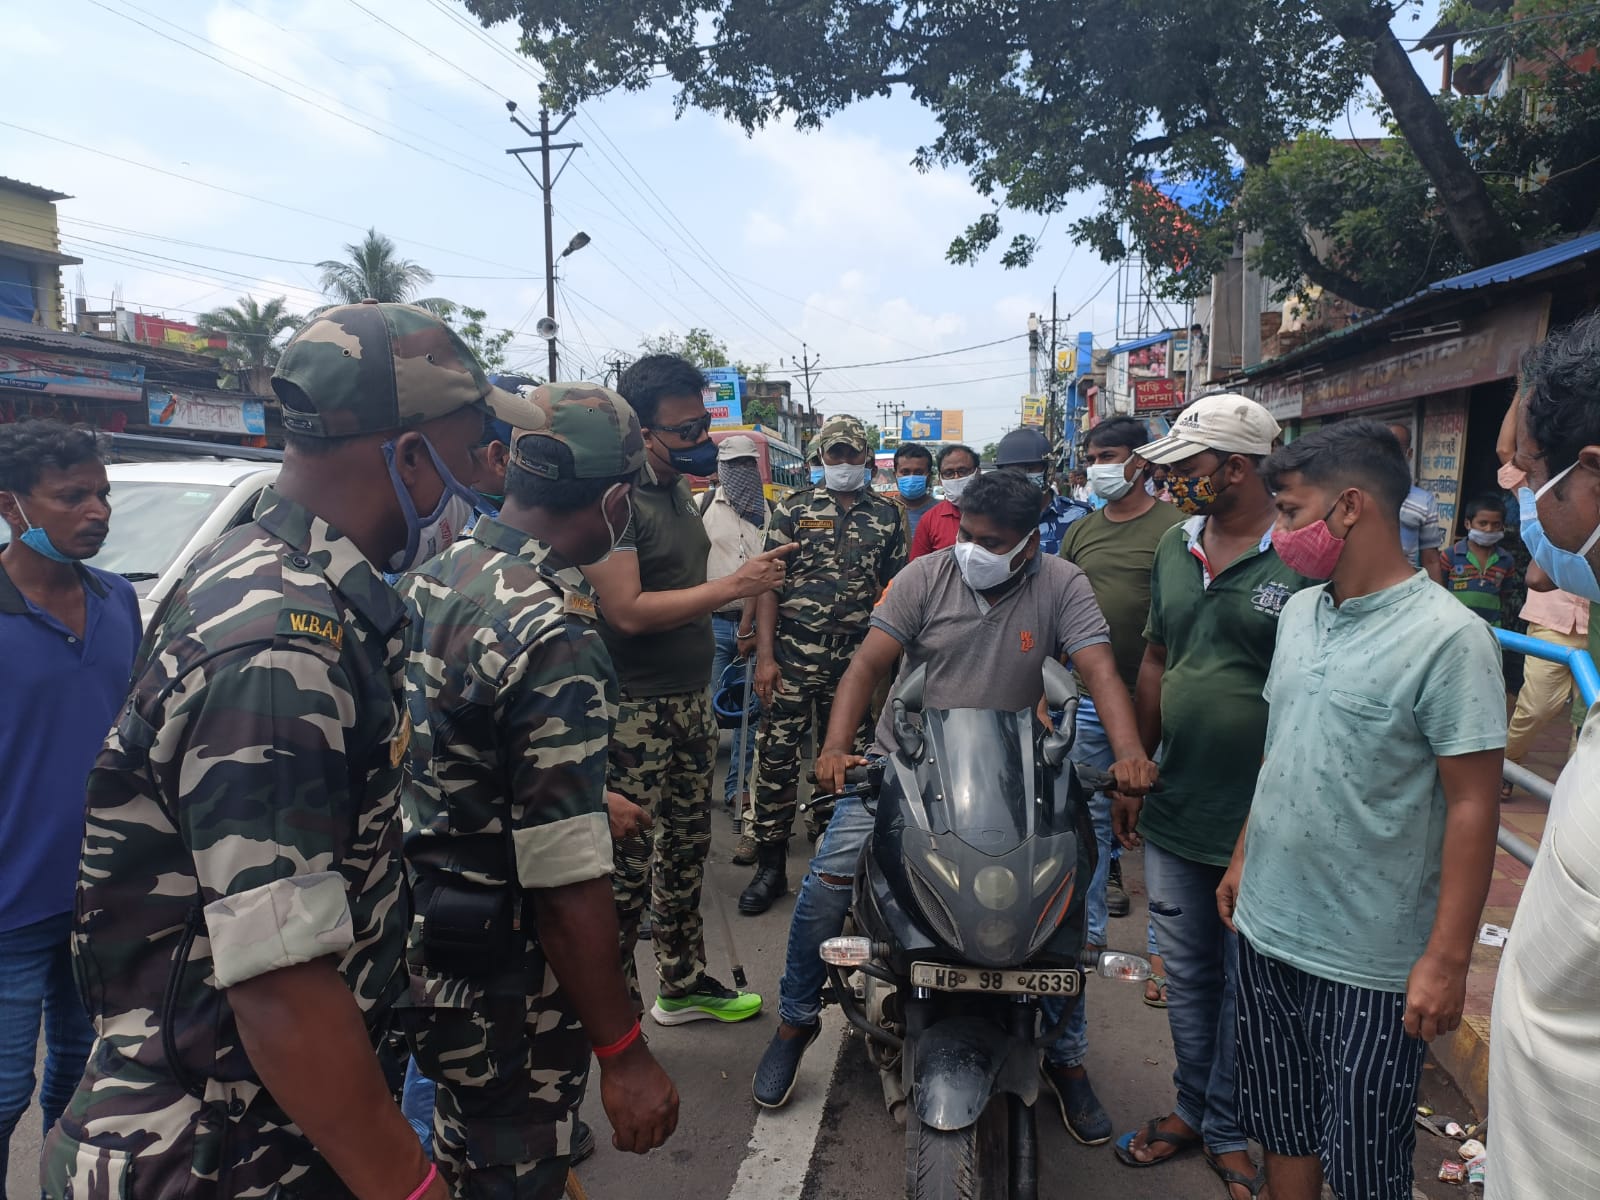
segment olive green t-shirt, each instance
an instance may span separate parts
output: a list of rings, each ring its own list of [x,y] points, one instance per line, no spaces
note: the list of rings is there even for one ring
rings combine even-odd
[[[636,480],[632,495],[633,516],[614,552],[637,554],[642,592],[679,591],[704,584],[710,543],[686,479],[680,477],[667,487],[652,482],[646,471]],[[627,636],[605,623],[602,605],[600,627],[624,694],[641,699],[701,691],[709,686],[714,644],[710,613],[671,630]]]
[[[1226,866],[1250,807],[1262,761],[1269,712],[1263,691],[1273,659],[1279,614],[1291,595],[1314,582],[1285,567],[1272,548],[1269,529],[1256,547],[1212,577],[1198,552],[1204,517],[1194,517],[1166,531],[1155,551],[1146,641],[1166,647],[1167,657],[1161,685],[1162,790],[1146,797],[1139,826],[1143,836],[1166,851],[1195,862]]]
[[[1100,609],[1109,625],[1111,643],[1118,671],[1132,694],[1145,648],[1145,632],[1150,604],[1150,579],[1156,548],[1166,530],[1184,520],[1183,514],[1171,504],[1157,501],[1148,511],[1129,521],[1111,522],[1104,507],[1067,527],[1059,555],[1078,566],[1087,576]]]

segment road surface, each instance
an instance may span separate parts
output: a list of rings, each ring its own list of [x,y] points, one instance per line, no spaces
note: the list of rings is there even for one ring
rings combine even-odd
[[[885,1111],[876,1073],[866,1062],[860,1038],[830,1009],[824,1034],[806,1056],[795,1098],[784,1111],[759,1113],[750,1097],[751,1074],[776,1024],[775,1009],[792,896],[758,918],[740,917],[734,903],[752,870],[731,865],[732,823],[720,810],[720,783],[708,888],[726,907],[751,986],[768,998],[768,1011],[744,1025],[725,1027],[707,1021],[666,1029],[645,1020],[652,1048],[676,1082],[684,1101],[677,1134],[665,1147],[642,1159],[611,1148],[609,1130],[594,1087],[584,1114],[596,1127],[601,1150],[579,1170],[589,1200],[892,1200],[903,1188],[903,1136]],[[1140,987],[1090,979],[1090,1074],[1120,1133],[1171,1108],[1172,1051],[1165,1013],[1142,1004]],[[1123,1167],[1108,1146],[1083,1148],[1066,1133],[1054,1108],[1041,1107],[1041,1200],[1114,1195],[1120,1200],[1224,1200],[1223,1186],[1197,1156],[1141,1171]],[[27,1113],[13,1137],[8,1200],[34,1200],[39,1139],[37,1110]],[[1143,951],[1145,920],[1141,859],[1134,854],[1123,861],[1135,912],[1110,924],[1111,946]],[[1436,1200],[1464,1195],[1464,1190],[1435,1182],[1438,1164],[1455,1147],[1420,1133],[1417,1194]],[[1430,1063],[1423,1094],[1441,1113],[1465,1114],[1465,1103]],[[707,938],[711,973],[729,983],[728,959],[708,907]],[[806,842],[798,837],[791,843],[790,882],[797,888],[805,869]],[[641,980],[654,979],[648,942],[639,953]]]

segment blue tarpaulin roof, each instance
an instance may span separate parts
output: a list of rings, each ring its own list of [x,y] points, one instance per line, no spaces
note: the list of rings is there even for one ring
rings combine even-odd
[[[1171,339],[1175,334],[1169,331],[1138,340],[1113,346],[1108,353],[1112,356],[1127,353],[1154,345]]]

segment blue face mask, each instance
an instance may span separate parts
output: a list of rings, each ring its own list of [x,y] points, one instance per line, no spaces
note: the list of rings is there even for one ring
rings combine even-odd
[[[42,527],[34,526],[20,504],[20,500],[15,497],[19,511],[28,527],[19,539],[21,543],[45,558],[59,563],[70,564],[79,560],[61,552],[55,547]]]
[[[899,476],[896,480],[897,489],[902,498],[909,500],[922,499],[927,494],[928,481],[925,476],[916,475],[914,476]]]
[[[1517,489],[1521,521],[1519,533],[1531,556],[1550,577],[1557,588],[1595,603],[1600,603],[1600,582],[1586,556],[1600,538],[1600,525],[1593,531],[1580,549],[1575,552],[1560,548],[1551,543],[1542,528],[1537,509],[1537,501],[1575,467],[1575,463],[1548,481],[1536,494],[1526,486]]]
[[[809,468],[811,484],[815,485],[820,484],[823,480],[825,476],[825,469],[819,465],[814,465]]]
[[[707,477],[716,472],[718,447],[713,439],[707,438],[706,440],[686,449],[667,448],[667,457],[672,468],[682,474]]]
[[[418,513],[414,502],[397,471],[394,442],[386,442],[383,447],[391,480],[407,524],[408,538],[406,546],[389,560],[385,567],[389,573],[398,574],[409,570],[447,548],[461,533],[475,511],[481,511],[482,503],[477,494],[469,490],[455,478],[425,437],[424,443],[444,486],[435,510],[426,517]]]

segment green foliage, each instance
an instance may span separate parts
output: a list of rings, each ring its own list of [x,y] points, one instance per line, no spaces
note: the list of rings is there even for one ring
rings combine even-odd
[[[699,327],[692,327],[686,334],[666,333],[654,337],[648,336],[642,339],[640,348],[643,355],[664,354],[680,356],[701,369],[725,367],[730,363],[726,344],[709,331]]]
[[[770,399],[765,397],[751,398],[747,396],[743,405],[744,424],[759,424],[768,428],[776,428],[779,423],[779,415],[775,403]]]
[[[464,305],[451,305],[448,314],[441,314],[461,336],[487,373],[497,373],[505,367],[507,359],[506,350],[514,335],[513,331],[505,328],[495,333],[487,332],[484,322],[487,318],[486,311]]]
[[[370,227],[362,241],[344,245],[347,258],[340,260],[324,260],[318,263],[321,289],[337,303],[348,304],[371,298],[383,302],[413,303],[443,316],[452,307],[451,302],[435,297],[417,299],[417,291],[434,281],[432,273],[417,263],[401,257],[393,240]]]
[[[198,330],[207,334],[219,334],[228,338],[228,347],[220,349],[207,348],[205,352],[216,356],[229,371],[240,374],[272,368],[278,362],[285,334],[299,328],[302,317],[287,311],[287,297],[279,296],[260,305],[254,297],[245,295],[233,305],[221,307],[202,314],[197,319]]]

